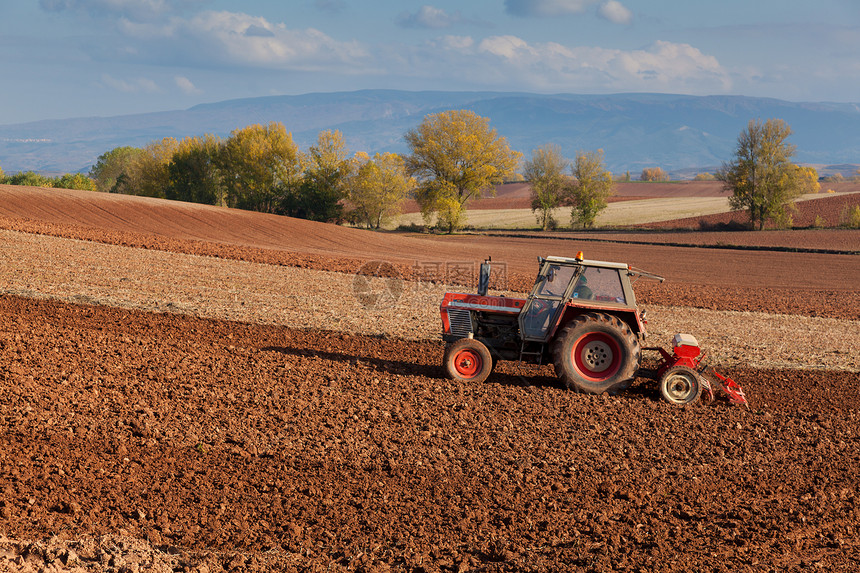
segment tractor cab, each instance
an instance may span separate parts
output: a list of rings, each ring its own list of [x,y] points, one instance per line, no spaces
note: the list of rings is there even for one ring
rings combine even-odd
[[[540,268],[534,285],[519,316],[520,330],[523,340],[543,343],[551,338],[561,323],[569,305],[580,307],[624,311],[636,311],[636,301],[628,276],[630,270],[627,265],[619,263],[584,260],[580,251],[576,258],[550,257],[539,259]]]

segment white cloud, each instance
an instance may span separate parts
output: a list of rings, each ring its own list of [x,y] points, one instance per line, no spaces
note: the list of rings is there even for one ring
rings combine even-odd
[[[428,28],[433,29],[446,28],[460,21],[461,17],[459,11],[453,14],[449,14],[443,10],[429,5],[423,5],[416,13],[403,12],[397,17],[396,22],[399,26],[410,28]]]
[[[487,38],[480,42],[479,47],[479,51],[491,54],[505,59],[511,61],[523,62],[539,57],[539,53],[526,42],[518,37],[509,35],[505,36],[495,36]]]
[[[103,84],[112,89],[125,93],[157,93],[161,91],[156,82],[147,78],[137,78],[130,80],[123,80],[115,78],[107,74],[103,74],[101,79]]]
[[[599,15],[609,21],[618,24],[629,24],[632,19],[632,13],[620,2],[616,0],[608,0],[601,5],[598,10]]]
[[[714,57],[705,54],[690,45],[658,41],[645,49],[628,51],[595,47],[569,47],[553,42],[531,44],[515,36],[493,36],[485,39],[478,44],[478,52],[491,60],[482,65],[475,65],[475,70],[490,69],[498,77],[518,78],[521,83],[538,89],[567,89],[580,90],[587,85],[589,90],[652,91],[679,91],[687,93],[700,93],[704,91],[726,91],[730,86],[729,75]]]
[[[177,86],[184,93],[188,95],[196,95],[202,93],[193,83],[191,80],[186,77],[182,76],[175,76],[174,81]]]
[[[541,17],[558,16],[581,13],[594,4],[599,0],[505,0],[505,8],[508,13],[517,16],[522,16],[526,17],[533,16]]]
[[[347,63],[366,56],[366,50],[356,42],[338,42],[320,31],[310,28],[302,30],[289,29],[283,24],[273,24],[262,18],[239,13],[221,12],[205,12],[196,16],[182,28],[188,33],[216,50],[211,56],[219,56],[237,64],[267,66],[284,66],[304,68],[312,68],[321,63]]]
[[[208,67],[223,65],[238,66],[269,67],[277,69],[314,70],[327,66],[352,65],[367,57],[367,49],[359,42],[340,42],[315,29],[289,29],[283,24],[272,23],[264,18],[240,13],[207,11],[200,13],[189,19],[172,18],[166,23],[158,25],[123,20],[119,25],[125,36],[138,43],[139,59],[173,64],[204,65]]]

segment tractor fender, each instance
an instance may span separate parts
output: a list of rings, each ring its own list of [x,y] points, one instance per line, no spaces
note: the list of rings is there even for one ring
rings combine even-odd
[[[609,306],[591,305],[587,306],[568,303],[550,332],[550,339],[553,339],[564,327],[578,316],[586,313],[598,311],[613,316],[617,317],[628,325],[632,332],[638,336],[643,336],[645,333],[645,326],[641,319],[640,314],[637,309],[621,308]]]

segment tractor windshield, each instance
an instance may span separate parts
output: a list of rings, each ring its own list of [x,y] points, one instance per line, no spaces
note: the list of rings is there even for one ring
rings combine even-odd
[[[569,265],[549,264],[539,277],[532,294],[519,317],[521,330],[526,339],[544,339],[558,312],[563,307],[565,294],[579,267]]]
[[[626,303],[622,281],[618,269],[594,267],[586,267],[583,272],[578,278],[571,297],[583,300],[590,300],[608,302]]]

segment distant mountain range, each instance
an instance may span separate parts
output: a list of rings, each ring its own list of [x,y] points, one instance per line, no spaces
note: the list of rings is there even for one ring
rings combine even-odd
[[[795,132],[789,141],[797,146],[795,162],[819,166],[820,171],[841,171],[846,175],[852,174],[860,161],[860,104],[804,103],[738,96],[692,96],[661,94],[582,95],[485,92],[415,92],[384,90],[361,91],[252,98],[198,105],[186,110],[120,116],[51,120],[0,126],[0,165],[7,174],[27,170],[49,173],[87,172],[101,153],[126,145],[140,147],[165,137],[181,138],[209,133],[227,137],[232,130],[256,123],[282,122],[303,150],[313,143],[321,130],[340,129],[352,151],[406,151],[403,134],[420,123],[425,115],[451,109],[468,109],[490,119],[490,124],[527,158],[532,150],[547,143],[557,143],[569,158],[581,150],[603,149],[607,165],[615,174],[630,171],[635,178],[644,167],[661,167],[679,178],[714,169],[732,158],[738,135],[751,119],[783,118]]]

